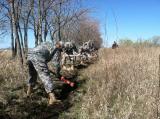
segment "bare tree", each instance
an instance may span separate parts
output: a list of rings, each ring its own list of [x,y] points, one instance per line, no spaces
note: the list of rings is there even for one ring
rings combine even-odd
[[[11,42],[12,56],[13,57],[17,56],[16,55],[15,44],[16,44],[14,39],[13,28],[13,21],[11,15],[11,9],[7,1],[6,0],[2,0],[1,2],[0,0],[0,4],[1,12],[0,12],[2,16],[4,16],[6,20],[6,22],[9,22],[11,24],[9,26],[10,30]],[[4,22],[1,21],[1,26],[3,24],[4,26]]]
[[[75,42],[77,45],[81,45],[85,42],[90,40],[94,42],[96,48],[100,48],[102,44],[102,40],[99,30],[99,23],[95,20],[91,19],[87,14],[83,14],[77,21],[68,25],[63,29],[63,33],[65,37],[66,37],[70,40]]]
[[[48,31],[48,24],[50,20],[49,18],[51,18],[48,16],[52,14],[49,14],[51,7],[52,5],[53,7],[54,3],[55,0],[41,0],[35,1],[37,0],[31,0],[31,18],[30,23],[32,28],[34,32],[35,40],[35,45],[36,47],[39,43],[43,42],[43,38],[45,42],[48,34],[49,29]]]
[[[14,58],[17,54],[20,60],[22,64],[23,62],[23,58],[24,52],[23,47],[24,43],[23,42],[21,28],[20,24],[20,20],[22,5],[22,0],[1,0],[0,5],[3,9],[2,15],[3,14],[5,16],[7,23],[11,24],[10,25],[5,27],[9,27],[10,31],[11,41],[12,55]]]
[[[18,6],[20,1],[11,0],[7,2],[9,3],[11,10],[11,15],[12,19],[13,27],[14,34],[17,47],[18,58],[19,58],[21,63],[23,64],[22,50],[21,47],[19,33],[18,31],[19,27],[19,13],[18,9],[19,11]]]
[[[77,21],[79,17],[88,11],[87,9],[81,10],[79,6],[80,4],[79,5],[78,1],[68,0],[57,0],[52,8],[53,12],[52,19],[51,17],[51,22],[49,24],[50,33],[52,40],[56,39],[57,40],[64,40],[62,34],[62,32],[63,28],[72,22]]]
[[[5,27],[8,27],[8,31],[10,31],[11,40],[12,52],[12,56],[16,56],[17,55],[22,63],[25,58],[26,55],[28,50],[28,33],[29,29],[34,35],[35,39],[35,46],[39,45],[41,42],[46,41],[49,36],[52,41],[59,40],[64,40],[66,41],[70,39],[80,43],[80,41],[74,39],[79,39],[82,41],[81,42],[94,38],[94,41],[97,37],[98,41],[101,38],[98,38],[98,25],[96,26],[97,23],[89,23],[88,25],[87,21],[81,20],[82,16],[88,12],[88,9],[82,9],[79,1],[82,1],[80,0],[27,0],[1,0],[0,3],[0,10],[3,9],[1,13],[5,16],[5,20],[11,25]],[[92,34],[92,32],[93,32],[97,33],[97,34]],[[84,30],[85,32],[81,31]],[[89,37],[92,36],[92,38]]]
[[[23,34],[24,48],[25,50],[24,51],[26,55],[28,51],[28,36],[29,22],[30,17],[32,8],[32,1],[30,0],[31,1],[27,0],[24,0],[20,3],[22,3],[22,9],[21,18],[21,22],[23,29]]]

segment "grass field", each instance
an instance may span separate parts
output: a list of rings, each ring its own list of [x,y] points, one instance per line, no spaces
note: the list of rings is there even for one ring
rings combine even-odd
[[[157,98],[158,88],[158,82],[159,54],[160,48],[150,47],[151,48],[139,47],[134,48],[130,47],[131,48],[120,48],[116,50],[108,49],[101,49],[99,52],[99,61],[84,71],[86,76],[89,78],[86,85],[86,94],[82,98],[81,104],[77,107],[79,111],[73,114],[74,115],[81,119],[140,119],[157,119],[157,107],[160,106],[159,98]]]
[[[72,107],[62,112],[60,118],[77,119],[157,119],[157,108],[160,104],[158,96],[158,84],[159,80],[158,76],[159,64],[159,54],[160,48],[156,47],[135,47],[137,48],[130,47],[125,48],[120,48],[115,50],[109,49],[99,49],[99,60],[82,71],[80,75],[82,77],[87,81],[82,87],[79,87],[76,91],[76,96],[71,98],[77,98],[78,94],[79,96],[78,101],[75,101]],[[10,53],[1,53],[0,56],[0,79],[1,83],[0,90],[0,104],[1,102],[0,112],[4,114],[11,115],[19,115],[18,111],[12,111],[6,109],[9,109],[3,106],[12,106],[9,102],[12,98],[18,100],[19,94],[25,96],[25,87],[27,79],[26,70],[22,70],[16,60],[9,59]],[[18,88],[16,87],[23,87],[16,91],[11,91]],[[42,105],[43,101],[38,104]],[[22,102],[25,103],[25,101]]]

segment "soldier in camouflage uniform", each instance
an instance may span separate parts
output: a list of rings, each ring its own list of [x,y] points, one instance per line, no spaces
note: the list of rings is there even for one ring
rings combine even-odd
[[[86,61],[90,59],[88,58],[92,55],[91,54],[94,50],[95,49],[94,46],[93,42],[90,40],[84,43],[83,44],[79,49],[79,53],[80,53],[82,57],[81,58],[81,64],[85,65],[84,61]]]
[[[77,54],[78,50],[76,46],[73,42],[65,42],[64,47],[65,53],[68,55],[72,55]]]
[[[88,56],[90,53],[90,41],[86,42],[80,47],[79,52],[83,57],[84,59],[88,60]]]
[[[50,75],[49,70],[47,64],[50,60],[51,61],[56,54],[57,52],[57,48],[56,48],[50,52],[50,48],[51,49],[53,45],[50,43],[42,43],[42,44],[34,48],[28,52],[28,56],[27,58],[29,71],[29,75],[27,95],[30,96],[32,89],[36,82],[37,78],[38,75],[44,85],[46,91],[49,95],[49,105],[51,105],[57,102],[61,102],[60,101],[56,99],[54,94],[53,91],[53,84]],[[56,45],[60,50],[61,46],[61,43],[59,42],[57,42]],[[58,58],[57,60],[59,60]]]
[[[77,55],[78,54],[78,50],[75,44],[73,42],[66,42],[64,43],[64,49],[63,50],[64,50],[64,54],[63,54],[63,60],[62,60],[65,65],[67,63],[68,64],[68,63],[70,64],[71,63],[72,65],[75,62],[75,57],[71,57],[70,55]],[[68,61],[68,62],[65,61]],[[69,59],[67,60],[67,59]],[[69,62],[70,62],[70,63]],[[71,62],[72,62],[72,63]]]
[[[88,53],[90,54],[93,50],[94,52],[94,45],[92,41],[90,40],[86,42],[83,44],[83,50]]]
[[[56,47],[54,51],[55,51],[54,57],[52,58],[52,62],[55,68],[55,72],[56,78],[60,78],[61,77],[60,73],[61,67],[62,53],[62,50],[63,44],[61,41],[60,43],[56,43]]]

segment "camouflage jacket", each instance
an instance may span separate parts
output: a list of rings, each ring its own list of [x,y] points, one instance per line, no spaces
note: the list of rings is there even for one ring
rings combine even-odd
[[[52,63],[56,65],[60,65],[61,61],[61,55],[62,49],[60,48],[55,48],[51,54],[51,59]]]
[[[73,52],[78,52],[77,48],[75,44],[71,42],[66,42],[64,46],[64,50],[66,54],[67,53],[69,55],[73,55],[75,53]]]
[[[47,63],[52,60],[54,64],[55,63],[60,62],[61,53],[61,49],[55,48],[54,48],[52,43],[51,43],[45,42],[47,43],[43,43],[34,48],[30,50],[29,49],[27,60],[29,60],[37,62],[42,62]]]

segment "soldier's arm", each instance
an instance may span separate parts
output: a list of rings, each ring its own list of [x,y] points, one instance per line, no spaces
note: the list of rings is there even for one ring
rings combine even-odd
[[[58,49],[56,48],[51,52],[50,59],[51,60],[53,58]]]
[[[52,64],[50,63],[48,66],[48,71],[49,69],[50,73],[55,74],[55,70]]]

